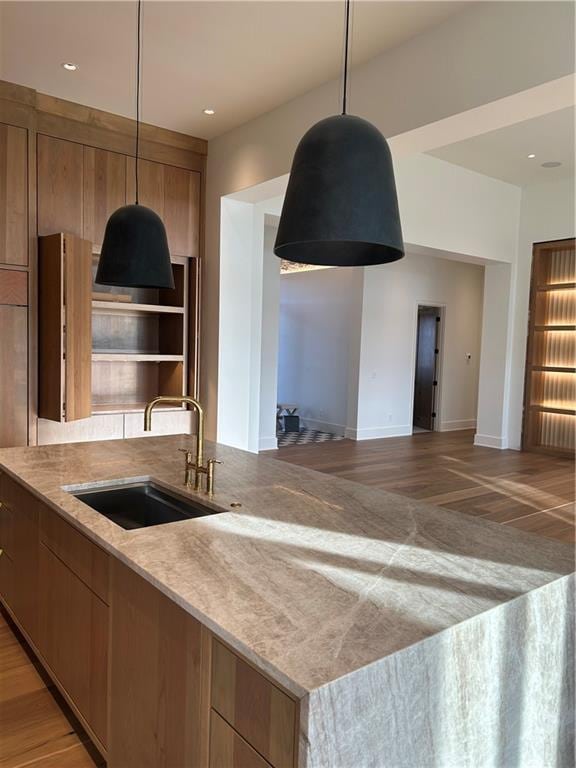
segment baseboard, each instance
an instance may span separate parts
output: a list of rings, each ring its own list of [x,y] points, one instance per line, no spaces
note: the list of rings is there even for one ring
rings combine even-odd
[[[278,447],[277,437],[268,437],[260,438],[259,443],[259,451],[276,450]]]
[[[497,449],[508,449],[507,440],[503,437],[494,436],[488,435],[484,435],[476,433],[474,437],[474,445],[480,447],[487,447]]]
[[[310,418],[301,418],[301,423],[305,428],[334,434],[339,436],[343,436],[346,430],[345,425],[332,423]]]
[[[394,426],[386,427],[366,428],[358,430],[350,428],[346,428],[345,435],[348,438],[356,441],[379,439],[393,437],[408,436],[412,434],[412,427],[409,425],[396,425]]]
[[[455,431],[472,429],[476,429],[477,423],[476,419],[463,419],[461,420],[456,420],[442,421],[438,431],[444,432],[451,431]]]

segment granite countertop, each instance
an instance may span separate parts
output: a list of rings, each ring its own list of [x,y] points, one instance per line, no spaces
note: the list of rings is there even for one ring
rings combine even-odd
[[[216,470],[216,493],[209,503],[225,513],[131,531],[123,530],[61,488],[129,478],[151,478],[186,495],[195,496],[182,486],[184,461],[177,448],[193,446],[193,439],[184,435],[0,450],[0,465],[107,551],[122,560],[298,697],[356,670],[573,572],[572,547],[476,518],[221,445],[206,443],[205,454],[224,461]]]

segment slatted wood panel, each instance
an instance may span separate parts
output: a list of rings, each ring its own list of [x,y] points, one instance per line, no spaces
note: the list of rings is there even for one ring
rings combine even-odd
[[[21,636],[0,611],[0,765],[5,767],[56,768],[105,768],[105,764],[90,744],[87,736],[59,694],[35,661]]]
[[[27,265],[28,261],[28,133],[26,129],[0,123],[0,263],[15,265]]]
[[[576,423],[576,252],[574,239],[534,245],[533,256],[526,368],[523,434],[523,449],[531,451],[539,451],[574,456]]]
[[[575,541],[574,508],[574,464],[570,459],[543,454],[475,447],[473,430],[455,432],[423,433],[414,436],[357,442],[348,440],[284,448],[265,454],[299,465],[464,513],[473,515],[569,543]]]

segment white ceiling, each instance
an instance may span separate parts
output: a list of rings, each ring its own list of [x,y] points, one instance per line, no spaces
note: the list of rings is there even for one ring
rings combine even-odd
[[[428,152],[436,157],[498,179],[520,186],[574,177],[575,161],[575,109],[570,107],[500,129]],[[558,168],[544,168],[541,164],[549,161],[562,163]],[[535,154],[535,158],[528,158],[528,154]]]
[[[330,0],[291,2],[249,2],[230,0],[201,2],[146,0],[143,6],[143,120],[204,138],[214,137],[339,75],[342,58],[344,3]],[[32,1],[0,2],[0,78],[56,96],[126,116],[134,115],[134,86],[136,2]],[[353,6],[353,33],[352,64],[358,64],[420,33],[462,9],[465,2],[410,1],[390,2],[356,0]],[[67,60],[79,64],[78,72],[68,73],[60,65]],[[201,113],[204,107],[213,107],[217,114],[210,118]]]

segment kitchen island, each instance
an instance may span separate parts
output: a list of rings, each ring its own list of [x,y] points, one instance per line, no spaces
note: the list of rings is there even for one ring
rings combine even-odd
[[[571,766],[573,729],[573,555],[571,547],[457,513],[210,442],[205,451],[224,463],[217,468],[215,494],[209,498],[183,487],[183,458],[177,449],[192,448],[192,438],[177,436],[0,450],[0,547],[0,592],[5,605],[113,768],[201,766],[238,768],[300,766],[319,768],[535,767]],[[71,494],[113,482],[132,483],[152,478],[156,484],[212,507],[215,515],[126,531]],[[60,644],[54,643],[53,613],[60,609],[65,625],[77,612],[70,609],[81,593],[91,600],[86,616],[94,631],[76,630],[89,646],[88,657],[100,672],[84,682],[61,680],[68,673]],[[51,584],[43,608],[42,589],[52,577],[69,581],[71,572],[80,582],[62,588],[63,607],[53,605]],[[32,564],[21,579],[19,552]],[[109,685],[97,685],[104,666]],[[81,653],[79,640],[69,653]]]

